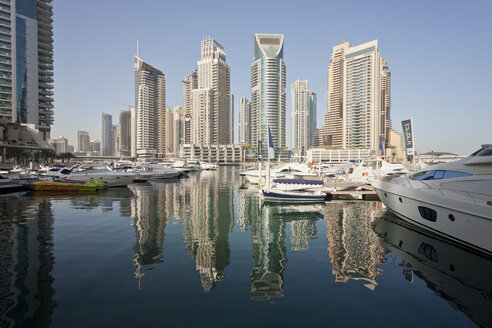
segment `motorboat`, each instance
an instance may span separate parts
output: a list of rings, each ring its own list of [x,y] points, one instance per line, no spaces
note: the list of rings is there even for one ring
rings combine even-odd
[[[182,176],[183,172],[175,169],[169,168],[165,166],[157,164],[150,164],[146,166],[140,171],[137,174],[136,181],[145,180],[156,180],[176,178]]]
[[[50,171],[50,175],[54,177],[59,178],[88,182],[92,179],[96,180],[100,178],[109,187],[115,187],[126,186],[131,183],[136,177],[136,173],[132,172],[124,172],[114,171],[107,166],[98,166],[86,164],[72,169],[62,168],[55,171]]]
[[[24,184],[26,188],[36,191],[97,191],[102,190],[107,188],[107,185],[103,182],[101,178],[95,180],[91,178],[89,181],[80,181],[65,179],[58,179],[37,181]]]
[[[386,177],[373,181],[372,184],[382,202],[400,218],[409,222],[455,241],[492,255],[492,238],[490,238],[492,229],[492,144],[484,145],[478,150],[469,156],[453,162],[437,164],[408,176],[392,177]]]
[[[311,169],[307,164],[301,163],[289,163],[277,166],[270,169],[270,179],[278,178],[282,178],[291,179],[295,178],[294,174],[311,173]],[[245,177],[251,184],[256,184],[265,183],[266,173],[266,168],[262,168],[262,170],[247,170],[240,173],[240,175]]]
[[[218,167],[218,165],[214,163],[204,162],[200,162],[201,169],[204,170],[216,170]]]
[[[197,161],[187,161],[186,163],[186,167],[188,167],[192,172],[195,171],[201,171],[202,169],[201,163]]]
[[[272,188],[265,188],[259,189],[265,201],[270,201],[293,202],[321,202],[327,200],[327,194],[320,189],[308,190],[310,189],[298,190],[291,190],[289,191],[278,189],[272,186]]]

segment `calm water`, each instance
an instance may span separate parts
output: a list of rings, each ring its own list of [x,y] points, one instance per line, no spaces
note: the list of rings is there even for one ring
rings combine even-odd
[[[56,327],[193,326],[231,327],[274,326],[436,326],[459,327],[492,325],[492,261],[403,225],[389,213],[384,214],[380,202],[333,202],[319,205],[281,206],[262,204],[256,191],[241,186],[238,168],[222,167],[218,171],[191,174],[189,178],[164,183],[136,184],[95,195],[60,196],[41,194],[20,194],[0,197],[0,327],[21,326]]]

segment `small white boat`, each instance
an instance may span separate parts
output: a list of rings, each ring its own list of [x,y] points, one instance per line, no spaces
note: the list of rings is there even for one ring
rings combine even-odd
[[[382,202],[399,217],[411,223],[439,234],[457,242],[461,243],[492,255],[492,145],[483,145],[481,149],[469,156],[457,161],[430,166],[410,176],[384,178],[371,182]]]

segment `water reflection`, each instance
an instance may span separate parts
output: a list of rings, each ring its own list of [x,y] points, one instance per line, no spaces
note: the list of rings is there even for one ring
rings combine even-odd
[[[435,294],[444,299],[454,308],[460,310],[479,326],[492,327],[492,281],[490,275],[492,271],[492,259],[481,254],[466,249],[424,231],[419,230],[415,227],[411,226],[400,220],[389,217],[383,217],[375,221],[374,228],[383,246],[401,258],[402,274],[408,280],[413,282],[413,274],[426,282],[427,287],[433,290]]]
[[[335,277],[336,283],[345,283],[351,280],[359,280],[364,282],[364,286],[372,290],[377,286],[376,278],[382,274],[381,264],[385,262],[384,258],[387,252],[379,243],[375,234],[371,228],[371,223],[375,217],[380,215],[379,202],[357,202],[349,204],[345,202],[330,202],[323,208],[326,215],[326,223],[328,228],[327,237],[329,244],[328,249],[332,267],[332,273]]]
[[[53,249],[53,218],[50,201],[43,199],[31,200],[20,195],[0,198],[0,326],[7,327],[16,325],[45,327],[49,326],[56,303],[53,298],[54,290],[52,286],[53,280],[51,273],[54,264]]]

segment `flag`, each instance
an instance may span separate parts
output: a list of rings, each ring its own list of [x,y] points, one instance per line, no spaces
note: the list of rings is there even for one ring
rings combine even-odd
[[[404,142],[405,149],[408,157],[413,157],[414,153],[414,145],[413,134],[412,121],[413,120],[409,119],[407,120],[403,120],[402,123],[403,132]]]
[[[273,141],[270,129],[268,125],[268,140],[269,138],[268,147],[268,157],[269,159],[273,159],[275,155],[273,143]]]

